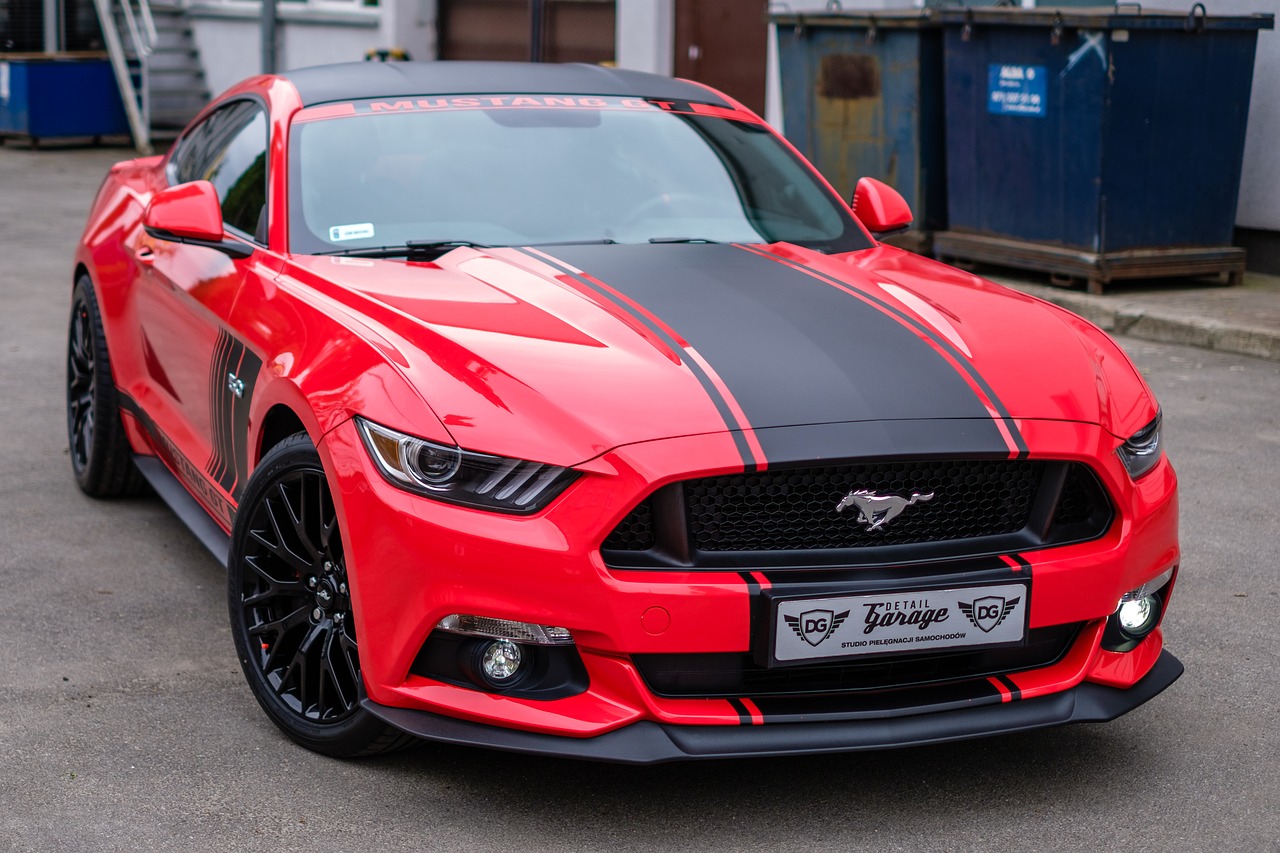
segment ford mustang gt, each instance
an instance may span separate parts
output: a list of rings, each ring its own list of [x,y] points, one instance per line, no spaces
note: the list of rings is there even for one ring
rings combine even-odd
[[[900,194],[865,178],[848,204],[755,113],[699,83],[589,66],[372,62],[249,78],[208,105],[165,154],[116,164],[97,195],[74,262],[67,361],[67,422],[74,476],[86,494],[106,498],[152,487],[226,566],[231,630],[249,688],[270,719],[299,744],[333,756],[372,755],[422,738],[534,753],[626,762],[830,752],[934,743],[1116,717],[1157,695],[1182,673],[1160,629],[1179,568],[1175,475],[1161,448],[1161,410],[1138,372],[1113,340],[1071,313],[879,241],[912,220]]]

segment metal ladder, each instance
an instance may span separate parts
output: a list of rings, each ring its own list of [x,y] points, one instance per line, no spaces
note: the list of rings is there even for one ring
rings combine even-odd
[[[150,154],[155,133],[181,129],[209,99],[204,74],[185,9],[179,4],[154,4],[148,0],[94,0],[108,55],[119,87],[136,148],[141,153]]]

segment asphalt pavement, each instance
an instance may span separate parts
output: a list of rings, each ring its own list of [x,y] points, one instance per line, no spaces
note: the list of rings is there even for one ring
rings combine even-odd
[[[109,163],[128,155],[126,149],[35,151],[0,146],[0,650],[0,850],[112,851],[297,850],[911,850],[1280,850],[1280,592],[1280,516],[1274,496],[1280,464],[1280,365],[1264,358],[1122,337],[1165,408],[1169,452],[1181,477],[1184,565],[1166,622],[1167,644],[1188,670],[1167,693],[1117,721],[945,746],[869,754],[627,768],[430,745],[376,760],[340,762],[305,752],[282,737],[257,708],[241,676],[228,632],[223,571],[157,498],[96,502],[76,490],[65,448],[63,362],[73,251],[92,197]],[[1126,285],[1101,298],[1129,305],[1127,317],[1169,291]],[[1240,298],[1234,289],[1212,286],[1202,290],[1198,320]],[[1280,329],[1275,293],[1247,312],[1248,327],[1268,310]]]

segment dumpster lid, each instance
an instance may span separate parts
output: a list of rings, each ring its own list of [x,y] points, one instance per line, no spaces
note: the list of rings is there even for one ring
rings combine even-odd
[[[860,29],[885,28],[921,28],[938,26],[939,22],[934,14],[937,10],[927,9],[898,9],[833,11],[802,13],[787,12],[783,13],[770,13],[770,21],[780,26],[792,26],[799,30],[809,27],[825,28],[830,27]]]
[[[1207,30],[1251,30],[1274,29],[1274,13],[1256,13],[1241,15],[1207,15],[1204,3],[1196,2],[1186,10],[1160,9],[1144,9],[1138,2],[1122,2],[1111,6],[1027,9],[989,6],[934,9],[935,17],[942,24],[954,24],[1051,27],[1059,26],[1081,29],[1154,29],[1199,32]]]

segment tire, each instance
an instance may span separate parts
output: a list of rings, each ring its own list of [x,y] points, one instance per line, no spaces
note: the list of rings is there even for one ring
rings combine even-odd
[[[334,757],[351,758],[392,751],[417,741],[383,722],[359,706],[363,690],[341,539],[334,507],[319,455],[305,432],[283,440],[264,456],[248,483],[235,520],[228,569],[228,600],[233,641],[248,684],[261,708],[286,735],[308,749]]]
[[[68,441],[73,471],[81,491],[95,498],[108,498],[138,494],[145,483],[131,457],[131,452],[121,418],[102,321],[91,280],[86,276],[79,277],[74,288],[68,335],[66,387]]]

